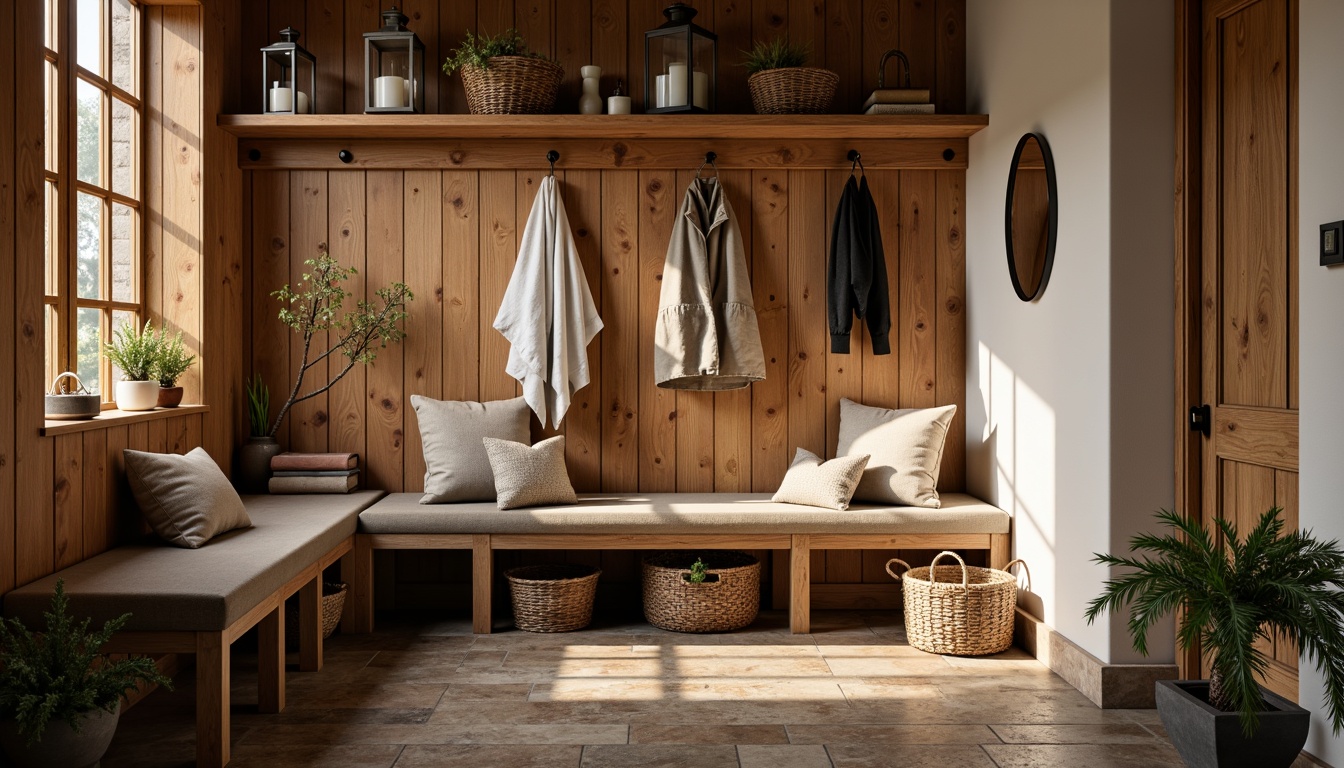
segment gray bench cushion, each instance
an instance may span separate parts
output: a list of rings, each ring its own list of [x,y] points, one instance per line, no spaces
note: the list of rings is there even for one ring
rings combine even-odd
[[[578,505],[499,510],[494,503],[419,504],[420,494],[393,493],[360,514],[360,532],[388,534],[487,534],[542,533],[610,534],[815,533],[915,534],[1008,533],[1011,527],[1008,513],[966,494],[942,493],[942,509],[857,504],[844,511],[771,502],[770,494],[665,493],[661,494],[581,494]]]
[[[223,630],[356,531],[357,514],[384,495],[379,491],[363,491],[344,495],[244,496],[243,501],[255,527],[236,530],[216,537],[198,549],[185,549],[157,542],[118,547],[4,595],[4,614],[21,618],[31,626],[41,626],[41,613],[48,608],[57,578],[64,578],[73,616],[93,616],[95,625],[126,612],[133,613],[126,630]]]

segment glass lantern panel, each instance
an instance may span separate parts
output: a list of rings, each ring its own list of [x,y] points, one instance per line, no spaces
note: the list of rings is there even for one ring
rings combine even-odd
[[[710,38],[692,34],[693,58],[693,71],[691,77],[692,102],[695,107],[708,111],[713,110],[716,102],[714,92],[716,76],[715,45]]]
[[[295,94],[294,112],[302,115],[313,111],[313,92],[315,81],[314,74],[314,62],[310,59],[303,56],[296,56],[293,75]]]
[[[294,75],[292,50],[269,51],[265,52],[265,65],[264,78],[265,86],[264,103],[265,111],[269,113],[290,113],[293,108],[293,85]]]
[[[411,51],[414,38],[402,37],[394,39],[370,39],[371,52],[369,58],[370,71],[367,80],[371,89],[370,101],[375,108],[405,108],[411,105]]]
[[[687,35],[683,31],[675,34],[653,36],[648,39],[648,65],[653,76],[649,79],[652,90],[650,104],[656,108],[687,106],[689,96],[688,91],[689,80],[687,71],[688,53]]]

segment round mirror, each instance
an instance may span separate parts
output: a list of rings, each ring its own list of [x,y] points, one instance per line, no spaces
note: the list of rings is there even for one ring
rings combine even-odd
[[[1014,290],[1022,301],[1033,301],[1043,293],[1052,268],[1057,234],[1057,189],[1053,159],[1044,138],[1038,134],[1028,133],[1021,138],[1014,153],[1007,186],[1006,207],[1006,240],[1008,268]]]

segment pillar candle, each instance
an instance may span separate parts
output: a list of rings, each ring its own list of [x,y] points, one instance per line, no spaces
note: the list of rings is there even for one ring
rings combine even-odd
[[[627,96],[614,95],[607,98],[607,112],[611,115],[627,115],[631,113],[631,98]]]
[[[269,92],[269,97],[268,112],[290,112],[292,109],[292,90],[288,87],[281,87],[279,81],[274,81],[272,87]]]
[[[709,110],[709,98],[708,75],[704,72],[697,71],[693,73],[693,105],[699,108]]]
[[[296,106],[295,113],[306,114],[310,112],[309,95],[301,91],[296,91]]]
[[[687,68],[685,63],[674,63],[669,65],[667,78],[668,86],[668,101],[667,106],[678,107],[687,105],[688,95]]]
[[[668,106],[667,99],[667,83],[668,77],[665,75],[658,75],[655,79],[655,100],[654,98],[655,107],[660,108]]]
[[[405,79],[398,76],[380,76],[375,79],[374,106],[378,108],[401,107],[405,105],[406,83]]]

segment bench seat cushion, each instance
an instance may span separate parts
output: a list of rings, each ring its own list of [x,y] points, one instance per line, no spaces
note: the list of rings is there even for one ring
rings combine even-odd
[[[966,494],[944,493],[942,509],[857,504],[844,511],[772,502],[769,494],[685,493],[643,494],[581,494],[577,505],[500,510],[492,503],[420,505],[420,494],[393,493],[360,514],[360,533],[379,534],[518,534],[522,533],[637,534],[642,533],[679,534],[742,533],[765,534],[802,533],[1002,534],[1010,531],[1010,519],[1008,513]]]
[[[125,629],[150,631],[173,630],[200,631],[223,630],[355,532],[358,513],[384,495],[378,491],[364,491],[343,495],[243,496],[243,502],[255,527],[231,531],[216,537],[198,549],[185,549],[154,541],[118,547],[4,595],[4,614],[24,620],[30,626],[42,626],[41,613],[48,609],[57,578],[64,579],[74,617],[92,616],[96,626],[127,611],[133,614]]]

